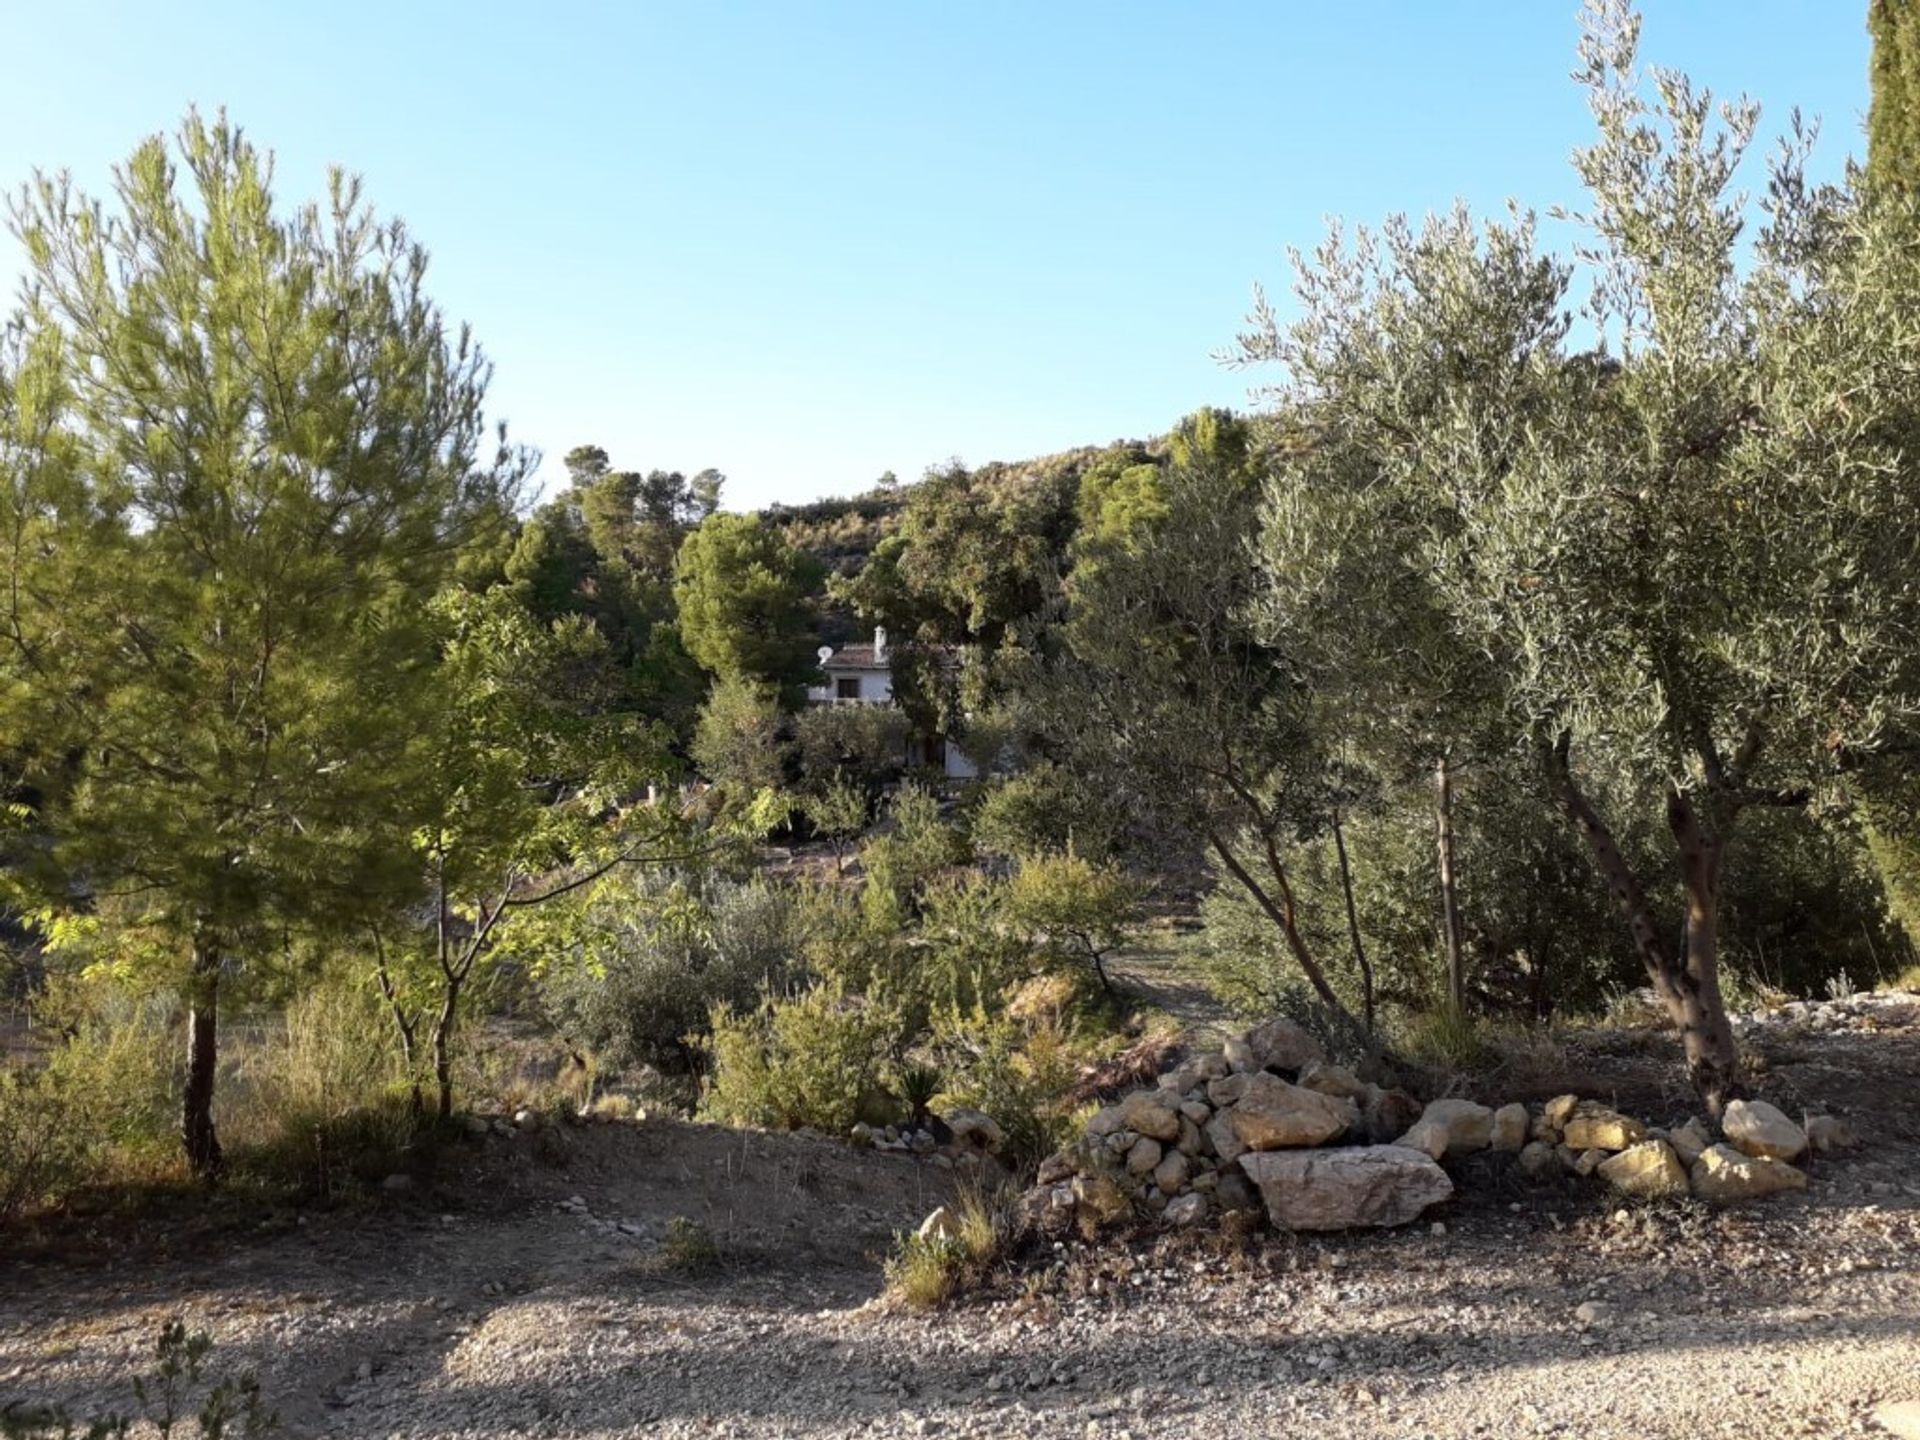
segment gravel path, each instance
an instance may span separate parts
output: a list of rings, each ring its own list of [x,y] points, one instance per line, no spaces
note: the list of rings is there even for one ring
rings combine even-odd
[[[1879,1131],[1856,1105],[1867,1146],[1815,1168],[1813,1189],[1743,1211],[1615,1206],[1577,1181],[1532,1191],[1484,1156],[1438,1227],[1322,1240],[1267,1235],[1248,1242],[1156,1236],[1028,1256],[987,1294],[932,1317],[889,1312],[875,1301],[887,1243],[947,1194],[950,1172],[819,1142],[668,1123],[571,1131],[572,1162],[553,1170],[511,1141],[488,1142],[445,1185],[380,1211],[282,1219],[246,1232],[108,1231],[57,1259],[0,1261],[0,1403],[14,1398],[119,1404],[160,1319],[177,1312],[214,1337],[217,1366],[254,1368],[292,1437],[960,1436],[1299,1436],[1339,1440],[1559,1435],[1574,1440],[1871,1435],[1874,1404],[1920,1396],[1920,1164],[1905,1102],[1916,1074],[1913,1035],[1812,1035],[1774,1046],[1777,1082],[1811,1089],[1823,1073],[1859,1075],[1868,1047],[1902,1105]],[[676,1263],[670,1218],[699,1220],[720,1248],[710,1267]]]

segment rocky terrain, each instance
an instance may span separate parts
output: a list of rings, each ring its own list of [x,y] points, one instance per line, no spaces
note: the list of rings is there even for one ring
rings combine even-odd
[[[1745,1206],[1634,1197],[1558,1166],[1534,1176],[1492,1146],[1445,1161],[1456,1193],[1401,1229],[1321,1234],[1152,1225],[1086,1240],[1076,1229],[1033,1242],[984,1293],[927,1316],[881,1304],[879,1265],[893,1237],[949,1197],[957,1172],[925,1157],[661,1121],[570,1130],[559,1154],[524,1135],[476,1140],[440,1177],[373,1210],[112,1226],[0,1259],[0,1404],[14,1398],[121,1404],[161,1319],[177,1313],[212,1336],[219,1365],[253,1368],[291,1436],[1146,1436],[1485,1437],[1835,1436],[1885,1434],[1875,1410],[1920,1395],[1920,999],[1866,996],[1779,1011],[1742,1027],[1764,1093],[1787,1115],[1833,1114],[1856,1133],[1856,1146],[1803,1160],[1808,1185]],[[1666,1040],[1624,1030],[1571,1036],[1563,1075],[1502,1079],[1494,1098],[1542,1109],[1562,1092],[1676,1129],[1686,1113]]]

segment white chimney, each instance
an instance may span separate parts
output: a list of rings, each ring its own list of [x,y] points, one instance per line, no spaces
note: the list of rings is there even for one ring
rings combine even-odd
[[[876,627],[873,639],[873,645],[874,659],[876,663],[886,662],[887,654],[887,632],[885,627]]]

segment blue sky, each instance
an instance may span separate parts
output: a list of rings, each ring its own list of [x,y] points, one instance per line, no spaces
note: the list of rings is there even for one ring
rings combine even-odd
[[[1249,381],[1209,359],[1233,335],[1255,281],[1285,289],[1287,245],[1312,246],[1332,213],[1360,222],[1467,201],[1486,211],[1514,195],[1539,208],[1576,198],[1567,153],[1588,137],[1582,97],[1568,78],[1577,31],[1574,0],[1398,0],[1176,4],[791,0],[631,4],[107,3],[0,1],[9,83],[0,89],[0,181],[63,165],[96,190],[141,135],[171,126],[188,104],[221,105],[278,155],[283,196],[318,194],[328,162],[361,172],[378,207],[403,215],[434,254],[433,292],[451,316],[469,321],[498,366],[492,408],[550,458],[592,440],[626,468],[723,469],[735,508],[860,490],[886,469],[908,478],[953,455],[977,464],[1156,432],[1201,403],[1242,404]],[[1860,149],[1868,52],[1862,0],[1650,0],[1643,52],[1727,93],[1746,89],[1782,124],[1792,105],[1824,118],[1823,171]],[[11,239],[0,241],[0,277],[19,272]]]

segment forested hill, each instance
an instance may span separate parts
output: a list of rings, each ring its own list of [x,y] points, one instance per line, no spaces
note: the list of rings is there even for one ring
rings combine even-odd
[[[1164,462],[1169,440],[1161,436],[1145,441],[1120,441],[1011,462],[994,461],[970,468],[957,460],[930,470],[918,483],[884,483],[856,496],[768,507],[761,518],[792,545],[819,561],[829,580],[822,617],[824,638],[837,643],[876,618],[952,642],[994,637],[1042,604],[1070,563],[1070,550],[1083,518],[1099,497],[1140,484]]]

